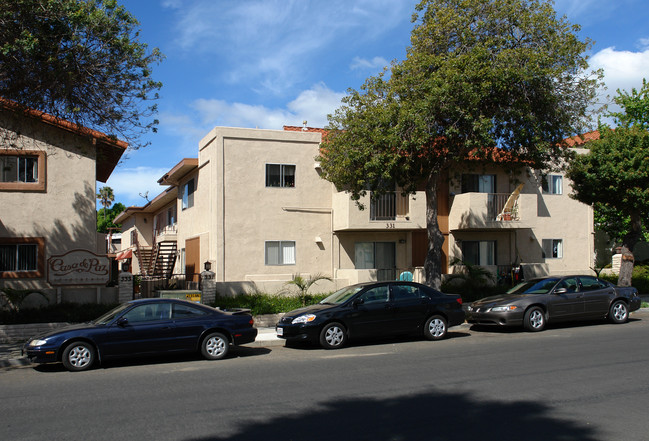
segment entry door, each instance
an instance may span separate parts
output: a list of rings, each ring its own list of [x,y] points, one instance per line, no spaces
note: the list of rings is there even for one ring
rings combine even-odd
[[[188,281],[190,280],[195,282],[199,282],[199,274],[201,270],[200,255],[200,238],[195,238],[186,240],[185,245],[185,272]]]
[[[375,266],[378,270],[377,277],[379,281],[386,280],[396,280],[396,248],[394,242],[375,242]]]

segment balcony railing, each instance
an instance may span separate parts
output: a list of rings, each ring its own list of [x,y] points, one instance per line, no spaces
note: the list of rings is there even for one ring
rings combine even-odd
[[[156,228],[155,232],[155,236],[157,237],[165,235],[175,235],[177,232],[177,224],[173,224],[171,225],[167,225]]]
[[[372,196],[370,203],[370,220],[375,221],[395,220],[399,217],[406,217],[409,213],[409,199],[407,195],[399,194],[395,192],[389,192],[378,196]]]

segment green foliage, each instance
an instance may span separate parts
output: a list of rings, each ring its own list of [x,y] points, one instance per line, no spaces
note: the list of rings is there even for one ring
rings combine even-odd
[[[322,145],[319,160],[325,177],[357,201],[369,191],[380,193],[397,187],[407,193],[426,187],[429,249],[440,250],[443,240],[437,221],[437,181],[443,173],[470,155],[487,160],[494,147],[542,168],[563,154],[558,141],[582,130],[587,121],[589,104],[593,101],[600,73],[585,75],[587,63],[584,53],[590,46],[590,40],[580,41],[577,35],[579,28],[557,17],[549,1],[525,0],[423,0],[417,7],[413,19],[415,23],[406,59],[392,64],[389,76],[385,73],[367,79],[360,91],[350,90],[342,105],[329,119],[329,132]],[[427,283],[435,286],[440,281],[441,259],[440,253],[430,252],[425,263]]]
[[[623,107],[623,112],[609,114],[615,117],[620,126],[613,130],[604,125],[600,126],[600,139],[588,143],[589,152],[584,155],[579,155],[571,161],[567,175],[573,182],[573,192],[572,197],[595,208],[597,225],[628,250],[633,250],[636,243],[647,236],[645,221],[649,215],[649,130],[649,84],[643,79],[643,86],[640,92],[633,89],[631,95],[619,90],[615,101]],[[630,276],[630,271],[624,271]]]
[[[118,202],[108,209],[103,208],[98,210],[97,215],[97,231],[101,233],[108,233],[110,228],[121,228],[121,225],[115,224],[113,221],[115,217],[126,209],[126,208],[123,204]]]
[[[126,140],[135,148],[142,146],[136,142],[141,134],[155,129],[157,121],[150,119],[158,110],[150,101],[157,99],[162,84],[151,79],[151,68],[164,58],[157,48],[149,52],[146,44],[139,42],[138,22],[126,9],[114,0],[0,0],[0,96],[52,115]]]
[[[298,274],[294,274],[291,280],[285,283],[288,285],[293,285],[297,287],[299,291],[299,295],[302,300],[302,305],[305,306],[306,296],[308,291],[310,287],[318,281],[322,280],[326,280],[330,281],[333,280],[329,277],[321,274],[316,274],[311,276],[307,279]]]
[[[38,308],[26,308],[19,311],[0,310],[0,324],[45,323],[65,322],[72,323],[78,323],[90,321],[95,319],[117,306],[117,304],[88,304],[62,303]]]
[[[649,84],[646,79],[643,79],[642,87],[638,90],[632,88],[631,93],[617,89],[617,95],[614,99],[614,102],[623,108],[623,112],[611,112],[609,115],[615,118],[615,122],[618,126],[627,128],[635,125],[645,130],[649,130]]]
[[[254,294],[240,294],[232,297],[217,295],[215,302],[211,305],[222,309],[235,308],[246,308],[251,310],[252,315],[271,314],[286,312],[302,307],[303,305],[309,305],[317,303],[326,297],[328,294],[311,295],[307,294],[303,298],[294,296],[278,295],[270,295],[258,293]]]
[[[9,309],[17,313],[21,310],[22,304],[29,295],[34,294],[38,294],[46,300],[48,300],[46,296],[41,291],[32,289],[15,289],[8,287],[2,287],[0,290],[3,299],[6,303]]]
[[[451,261],[451,265],[459,265],[463,266],[465,271],[461,273],[450,275],[441,287],[442,292],[460,294],[464,302],[470,302],[485,297],[505,292],[511,287],[500,285],[496,286],[494,274],[485,268],[462,261],[456,258]]]
[[[637,289],[640,294],[649,294],[649,266],[645,265],[636,265],[633,269],[631,285]],[[603,279],[616,284],[618,283],[618,276],[616,275],[602,274],[599,276]]]

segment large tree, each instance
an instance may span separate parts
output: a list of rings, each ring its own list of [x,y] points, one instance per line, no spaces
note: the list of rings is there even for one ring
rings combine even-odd
[[[582,202],[599,207],[600,211],[607,213],[618,213],[618,225],[611,226],[607,233],[614,235],[623,228],[622,243],[622,260],[618,282],[622,286],[630,286],[634,262],[633,251],[638,241],[642,239],[649,211],[649,85],[644,79],[641,90],[632,89],[630,94],[619,90],[613,101],[622,108],[621,112],[611,113],[617,126],[614,130],[604,124],[599,127],[600,139],[590,142],[585,146],[589,148],[588,154],[580,155],[571,162],[567,175],[573,182],[573,197]]]
[[[441,282],[441,251],[443,239],[437,220],[437,192],[439,179],[451,167],[471,155],[488,158],[495,147],[534,166],[543,167],[563,154],[559,141],[582,130],[587,125],[588,105],[594,100],[599,73],[586,74],[587,60],[583,54],[590,46],[590,40],[581,41],[577,35],[578,27],[557,16],[549,1],[525,0],[424,0],[417,5],[413,20],[415,24],[405,61],[393,62],[390,71],[367,79],[360,91],[350,90],[342,105],[329,119],[329,132],[322,145],[320,158],[324,177],[357,200],[369,190],[379,193],[395,185],[409,193],[425,185],[427,201],[428,252],[425,264],[426,282],[438,288]]]
[[[157,110],[153,100],[157,99],[161,83],[152,80],[151,68],[162,60],[162,56],[158,49],[148,50],[147,45],[138,40],[138,21],[114,0],[0,0],[0,97],[14,101],[22,105],[108,134],[126,140],[134,148],[142,146],[141,134],[155,129],[157,121],[152,119]]]

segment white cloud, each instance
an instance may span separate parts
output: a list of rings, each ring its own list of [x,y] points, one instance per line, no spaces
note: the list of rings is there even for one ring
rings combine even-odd
[[[362,70],[381,71],[385,67],[389,66],[390,63],[384,58],[376,56],[378,57],[374,57],[370,60],[363,58],[358,57],[354,57],[354,58],[350,66],[350,70]]]
[[[617,51],[613,46],[602,50],[593,55],[590,60],[591,67],[596,69],[603,68],[605,76],[604,80],[607,88],[607,92],[611,97],[615,95],[617,89],[629,91],[633,88],[637,88],[641,87],[643,78],[649,79],[649,49],[640,52],[622,51]]]
[[[115,196],[115,202],[120,202],[127,206],[144,206],[148,201],[142,196],[146,195],[150,201],[163,191],[166,187],[160,185],[156,182],[169,170],[173,164],[170,164],[169,168],[156,168],[143,166],[139,166],[134,168],[123,168],[119,166],[114,171],[105,185],[112,188]]]
[[[311,88],[302,92],[292,101],[287,104],[285,108],[277,108],[273,109],[259,105],[250,105],[236,102],[232,104],[222,100],[210,99],[200,99],[195,101],[193,107],[199,114],[204,126],[217,126],[254,127],[268,129],[280,129],[285,125],[301,125],[304,120],[308,121],[308,125],[314,127],[324,127],[327,123],[327,114],[332,113],[341,103],[344,93],[332,91],[323,83],[318,83]]]

